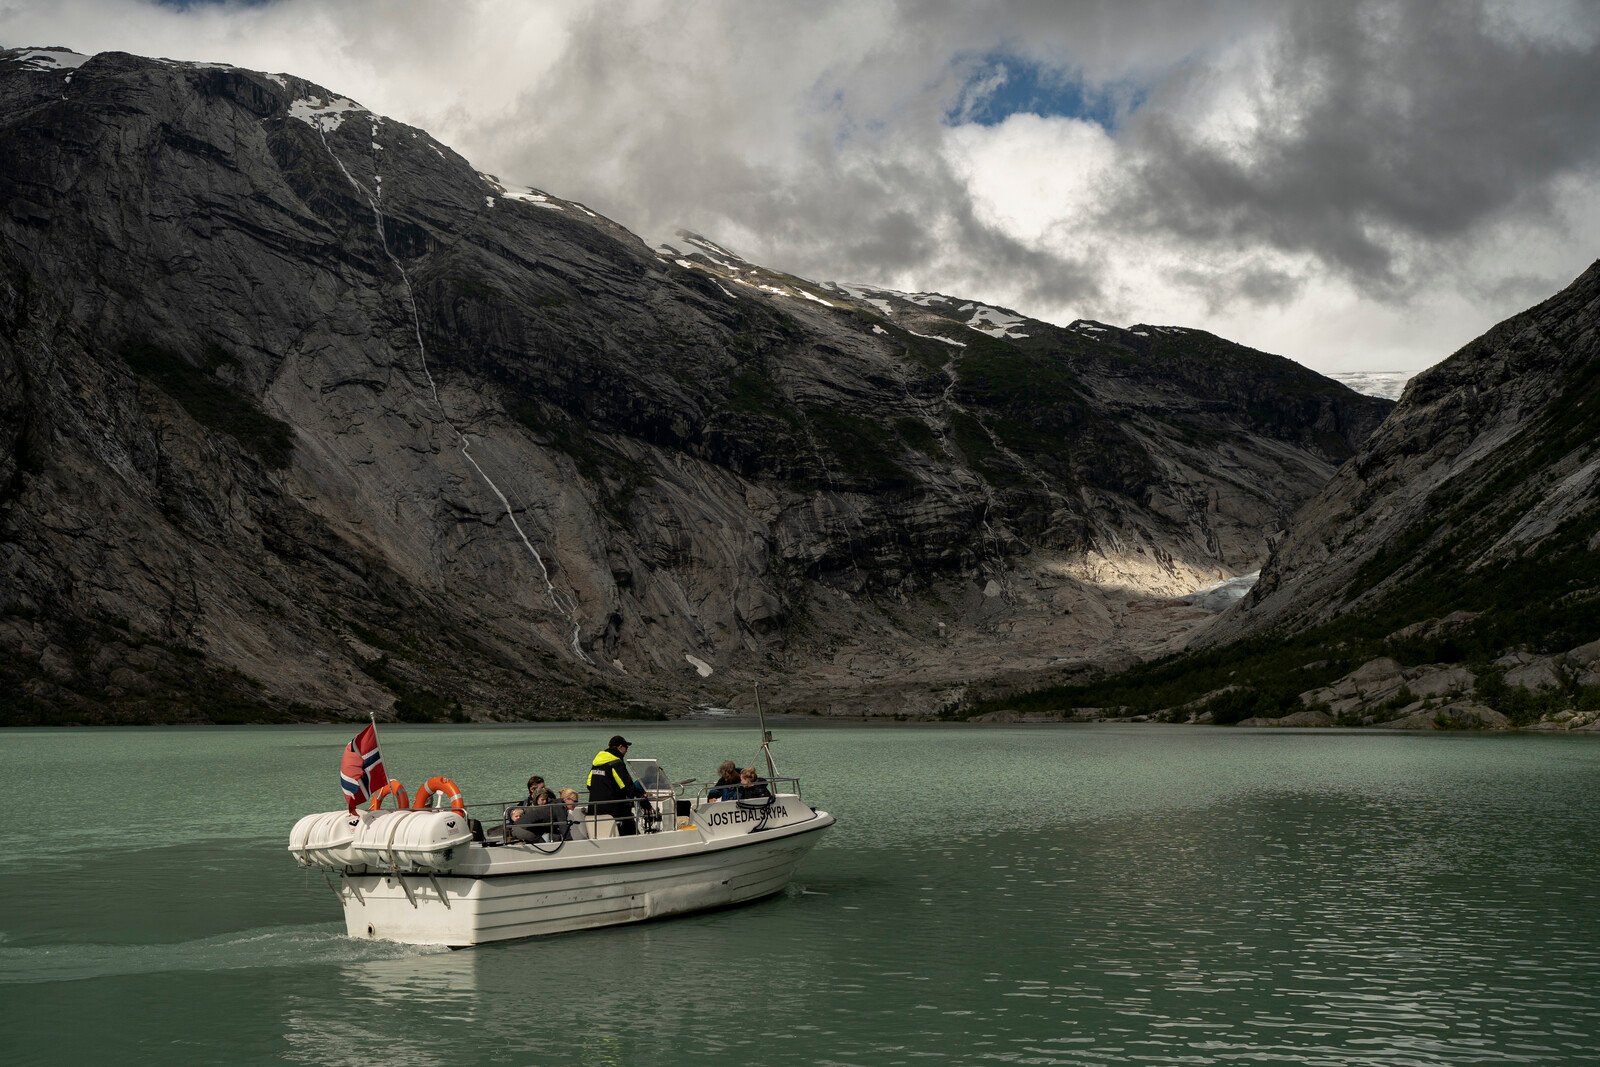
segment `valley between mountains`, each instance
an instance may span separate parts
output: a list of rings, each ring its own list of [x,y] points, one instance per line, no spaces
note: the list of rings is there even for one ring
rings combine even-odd
[[[1457,652],[1551,664],[1567,711],[1588,699],[1581,638],[1595,613],[1595,273],[1416,380],[1396,408],[1286,360],[1178,325],[1050,324],[959,296],[802,279],[748,262],[704,236],[685,233],[654,247],[581,203],[485,174],[430,136],[290,74],[35,47],[0,54],[0,722],[13,723],[247,722],[355,718],[476,721],[677,716],[703,705],[746,707],[758,681],[769,709],[818,715],[1052,717],[1155,715],[1187,721],[1279,720],[1308,709],[1283,694],[1302,681],[1354,725],[1364,704],[1333,692],[1365,652],[1387,652],[1403,674],[1423,651],[1357,643],[1291,684],[1261,661],[1259,686],[1190,677],[1180,702],[1136,694],[1112,703],[1082,689],[1179,654],[1226,657],[1363,617],[1470,638]],[[1491,576],[1550,558],[1566,628],[1501,610]]]

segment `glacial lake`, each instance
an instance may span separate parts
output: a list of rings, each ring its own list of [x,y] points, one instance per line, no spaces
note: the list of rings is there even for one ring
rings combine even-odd
[[[775,724],[779,770],[801,777],[807,799],[840,817],[784,895],[740,909],[454,952],[348,940],[322,875],[296,868],[284,846],[298,815],[339,807],[337,761],[353,727],[4,731],[0,757],[12,810],[0,855],[0,1025],[7,1062],[608,1065],[1193,1064],[1439,1065],[1600,1063],[1600,737],[1261,731],[1148,726],[964,727]],[[388,771],[410,786],[435,773],[453,776],[471,802],[514,797],[530,771],[575,786],[611,726],[427,727],[379,726]],[[756,729],[722,724],[626,725],[636,756],[659,755],[674,778],[706,777],[723,757],[754,761]]]

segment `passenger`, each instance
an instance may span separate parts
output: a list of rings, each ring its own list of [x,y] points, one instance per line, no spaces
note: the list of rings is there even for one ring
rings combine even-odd
[[[527,797],[523,804],[534,805],[554,802],[555,798],[542,776],[532,775],[527,782]]]
[[[568,840],[584,840],[588,838],[584,823],[585,813],[578,805],[579,796],[576,790],[571,788],[564,788],[559,791],[559,795],[565,809],[568,821]]]
[[[637,833],[637,822],[633,815],[634,801],[645,796],[644,787],[634,781],[627,767],[625,756],[631,743],[620,735],[613,735],[606,748],[600,751],[593,760],[587,779],[590,813],[597,815],[612,815],[616,821],[616,831],[619,836],[630,836]]]
[[[749,767],[740,772],[740,783],[737,789],[737,796],[739,800],[766,798],[771,798],[772,795],[766,783],[758,777],[754,767]]]
[[[507,813],[509,835],[514,840],[524,843],[539,843],[564,840],[566,835],[566,810],[547,786],[542,776],[532,775],[527,782],[528,796]]]
[[[524,843],[540,843],[565,840],[567,832],[567,818],[564,806],[558,802],[514,807],[509,814],[509,828],[512,839]]]
[[[740,782],[740,771],[733,760],[725,760],[718,768],[718,777],[715,785],[708,790],[707,796],[708,800],[714,802],[737,799]]]

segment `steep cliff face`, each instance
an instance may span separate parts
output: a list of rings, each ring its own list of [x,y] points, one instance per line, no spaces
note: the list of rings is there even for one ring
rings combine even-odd
[[[984,669],[1145,653],[1180,636],[1201,614],[1130,624],[1151,602],[1256,567],[1277,527],[1361,441],[1388,408],[1277,359],[1184,330],[993,326],[994,308],[970,324],[928,300],[820,287],[756,268],[659,253],[578,203],[500,183],[428,136],[295,77],[103,54],[14,49],[0,57],[0,676],[10,721],[396,714],[408,717],[566,715],[722,699],[754,677],[797,677],[790,703],[819,708],[878,684],[924,701]],[[945,641],[964,628],[975,638],[956,655]]]
[[[1488,613],[1478,627],[1502,626],[1508,639],[1565,647],[1594,639],[1600,587],[1594,564],[1600,545],[1600,266],[1598,262],[1559,295],[1504,322],[1410,383],[1399,406],[1359,452],[1302,511],[1240,610],[1222,618],[1205,637],[1212,642],[1277,627],[1293,631],[1383,604],[1386,614],[1414,623],[1455,610]],[[1552,600],[1564,605],[1547,624],[1533,622],[1532,613],[1548,613]],[[1525,633],[1508,620],[1527,618]]]

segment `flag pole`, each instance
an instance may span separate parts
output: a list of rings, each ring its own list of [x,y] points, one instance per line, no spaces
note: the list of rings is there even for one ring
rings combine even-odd
[[[760,749],[765,758],[769,778],[777,778],[776,769],[772,757],[770,747],[773,741],[773,736],[766,726],[760,698],[760,685],[758,681],[755,685],[755,702],[762,739]]]

